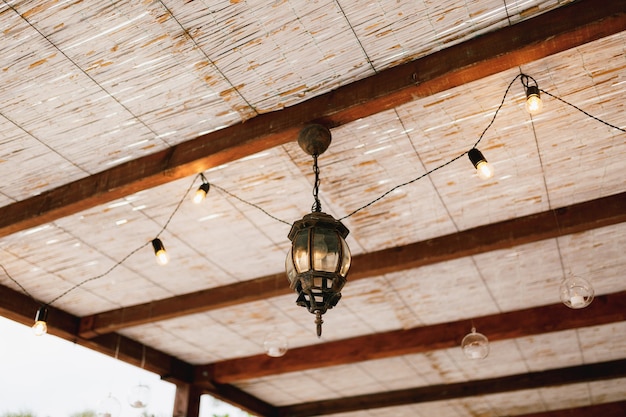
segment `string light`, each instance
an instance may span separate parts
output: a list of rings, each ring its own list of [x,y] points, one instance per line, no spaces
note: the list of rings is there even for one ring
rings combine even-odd
[[[526,90],[526,94],[527,98],[525,107],[528,113],[532,115],[535,115],[541,112],[543,108],[543,104],[540,95],[539,88],[536,86],[529,86]]]
[[[203,201],[204,201],[209,191],[210,187],[210,185],[206,179],[206,177],[201,172],[200,176],[203,182],[197,190],[195,194],[194,193],[193,201],[195,204],[199,204]]]
[[[535,115],[541,112],[543,108],[543,104],[540,95],[540,90],[536,81],[531,77],[525,74],[521,74],[520,79],[525,89],[526,96],[526,100],[525,107],[527,112],[532,115]],[[532,81],[532,85],[529,83]]]
[[[166,265],[169,261],[169,256],[162,242],[159,238],[156,238],[151,241],[153,247],[157,262],[160,265]]]
[[[467,154],[474,165],[473,156],[479,154],[486,163],[487,161],[477,148],[487,131],[491,127],[504,103],[509,91],[516,80],[520,78],[525,90],[527,98],[527,105],[530,98],[538,102],[538,106],[542,106],[539,93],[543,93],[571,107],[589,117],[609,127],[626,133],[625,129],[607,122],[591,114],[571,103],[545,90],[539,88],[537,82],[531,77],[525,74],[517,74],[508,85],[499,105],[487,127],[483,131],[471,150],[455,157],[415,178],[395,186],[371,201],[354,210],[345,216],[338,219],[340,221],[350,217],[381,200],[395,190],[413,183],[453,163]],[[197,177],[201,178],[203,182],[199,187],[199,191],[203,191],[205,198],[211,186],[243,203],[254,207],[273,219],[288,225],[292,224],[274,216],[258,205],[245,200],[215,184],[209,185],[203,173],[197,175],[184,195],[180,200],[157,236],[165,230],[193,187]],[[66,290],[47,304],[48,306],[78,288],[91,281],[105,277],[129,258],[149,243],[147,242],[131,252],[103,273],[99,275],[85,279]],[[0,268],[5,272],[6,276],[18,286],[24,294],[36,301],[34,297],[14,278],[8,272],[4,266],[0,264]],[[155,243],[160,243],[161,253],[161,261],[168,258],[162,243],[159,238],[155,238],[152,242],[154,248]],[[573,306],[578,306],[580,299],[575,297],[568,302]],[[47,317],[47,309],[41,312],[37,311],[37,318],[41,314]],[[586,297],[590,303],[593,297],[593,292],[591,297]],[[42,321],[46,331],[47,323]],[[537,105],[533,105],[531,109],[537,109]],[[159,252],[155,246],[155,254]]]
[[[35,317],[35,322],[32,327],[33,333],[37,336],[41,336],[47,333],[47,324],[48,310],[44,305],[37,310]]]
[[[472,148],[468,153],[468,157],[476,169],[477,173],[480,178],[484,180],[492,178],[494,174],[494,169],[492,165],[488,163],[488,162],[481,152],[476,148]]]

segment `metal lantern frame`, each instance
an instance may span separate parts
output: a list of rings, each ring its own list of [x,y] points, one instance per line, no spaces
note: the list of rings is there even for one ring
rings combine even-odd
[[[293,224],[288,236],[292,244],[285,262],[286,271],[290,286],[298,294],[297,305],[306,307],[308,311],[316,315],[316,335],[321,338],[322,324],[322,316],[327,310],[336,306],[341,297],[341,291],[346,282],[351,262],[351,254],[345,239],[350,232],[340,221],[321,211],[321,205],[318,197],[319,185],[319,169],[317,165],[317,157],[326,150],[330,143],[330,132],[326,127],[319,125],[309,125],[300,132],[298,143],[305,152],[313,156],[314,163],[315,183],[313,193],[315,201],[311,212]]]

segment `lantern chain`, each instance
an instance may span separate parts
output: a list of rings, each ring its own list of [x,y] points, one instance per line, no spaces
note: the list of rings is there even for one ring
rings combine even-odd
[[[320,172],[317,161],[318,159],[318,155],[314,153],[313,158],[313,171],[315,175],[315,179],[313,191],[314,200],[315,200],[311,210],[314,212],[322,212],[321,203],[318,195],[319,191],[320,180],[319,176]]]

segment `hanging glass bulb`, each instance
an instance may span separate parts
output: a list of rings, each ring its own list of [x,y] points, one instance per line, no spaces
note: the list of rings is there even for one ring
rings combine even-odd
[[[493,177],[494,173],[494,169],[492,165],[488,163],[486,159],[480,151],[476,148],[472,148],[468,153],[468,156],[473,165],[476,169],[477,173],[480,178],[485,180]]]
[[[200,204],[206,197],[208,193],[210,188],[210,184],[207,182],[203,182],[203,183],[198,189],[194,195],[193,200],[194,204]]]
[[[267,355],[271,357],[281,357],[287,352],[288,348],[288,342],[286,337],[276,330],[267,334],[264,341],[264,348]]]
[[[560,286],[560,300],[568,307],[574,309],[578,309],[586,307],[593,301],[594,295],[594,289],[588,281],[582,278],[574,276],[567,277],[569,278],[564,279]]]
[[[128,394],[128,401],[130,406],[134,408],[145,408],[148,404],[150,397],[150,388],[146,385],[141,383],[131,388]]]
[[[32,327],[33,333],[37,336],[41,336],[47,333],[47,320],[48,312],[47,308],[42,306],[37,311],[35,318],[35,322]]]
[[[527,97],[525,106],[528,113],[532,115],[535,115],[541,112],[543,108],[543,104],[540,96],[540,92],[538,86],[534,85],[535,86],[530,86],[526,87],[526,97]]]
[[[121,405],[119,401],[109,393],[107,397],[100,402],[97,409],[97,417],[117,417],[121,410]]]
[[[489,345],[487,337],[480,333],[477,333],[475,328],[473,326],[471,332],[464,337],[462,341],[461,346],[466,357],[470,359],[483,359],[488,356],[489,352]]]
[[[156,238],[152,240],[152,244],[157,261],[158,265],[166,265],[169,261],[169,255],[168,255],[162,242],[159,238]]]

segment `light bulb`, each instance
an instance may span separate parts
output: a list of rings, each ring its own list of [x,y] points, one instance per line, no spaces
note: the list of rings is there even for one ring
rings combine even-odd
[[[267,355],[271,357],[281,357],[287,352],[288,348],[288,342],[285,336],[284,336],[279,332],[275,331],[269,333],[266,337],[264,341],[264,348]]]
[[[128,401],[130,406],[134,408],[143,408],[147,407],[150,397],[150,389],[147,385],[139,384],[133,387],[132,387],[128,394]]]
[[[209,183],[205,182],[198,188],[198,189],[194,195],[193,200],[194,204],[200,204],[206,197],[208,193],[210,187]]]
[[[34,325],[32,326],[33,332],[36,336],[41,336],[47,333],[47,326],[46,322],[42,321],[36,321]]]
[[[152,240],[152,243],[157,261],[158,265],[166,265],[169,261],[169,256],[166,251],[163,244],[160,239],[156,238]]]
[[[579,277],[572,276],[563,281],[560,286],[560,300],[568,307],[574,309],[580,309],[588,306],[593,301],[594,295],[594,289],[588,281]]]
[[[121,405],[119,401],[109,393],[109,395],[99,403],[98,407],[97,416],[100,417],[117,417],[121,410]]]
[[[539,88],[536,86],[528,86],[526,90],[526,94],[527,98],[525,107],[528,113],[532,115],[535,115],[541,112],[543,108],[543,104],[540,95]]]
[[[477,333],[475,328],[472,328],[471,333],[467,334],[463,339],[461,345],[464,353],[467,358],[472,359],[483,359],[488,356],[489,350],[489,345],[487,337],[480,333]]]
[[[48,311],[46,307],[40,307],[37,312],[35,318],[35,322],[33,326],[32,325],[33,333],[37,336],[41,336],[47,333],[47,319]]]
[[[473,165],[476,169],[477,173],[480,178],[485,180],[493,177],[494,173],[494,168],[488,162],[481,152],[477,148],[473,148],[468,152],[468,156]]]
[[[325,240],[325,235],[322,233],[315,233],[314,236],[312,250],[313,250],[314,264],[316,265],[323,261],[323,260],[328,254],[328,246]]]
[[[493,166],[486,161],[481,161],[476,165],[477,174],[481,179],[485,180],[491,178],[494,174],[494,170]]]

